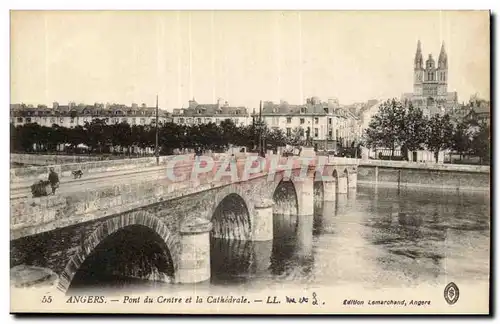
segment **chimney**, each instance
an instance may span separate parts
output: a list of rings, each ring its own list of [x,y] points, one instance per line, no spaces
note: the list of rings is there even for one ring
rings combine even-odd
[[[337,108],[339,104],[338,105],[338,100],[334,98],[329,98],[328,101],[328,107],[332,109],[333,109]]]
[[[221,108],[223,105],[224,100],[222,98],[218,98],[217,101],[217,108]]]

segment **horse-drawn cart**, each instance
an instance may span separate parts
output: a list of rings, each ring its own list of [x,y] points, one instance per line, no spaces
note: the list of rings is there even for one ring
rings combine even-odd
[[[31,190],[33,197],[37,197],[48,196],[51,191],[51,189],[50,182],[46,180],[41,180],[31,185]]]

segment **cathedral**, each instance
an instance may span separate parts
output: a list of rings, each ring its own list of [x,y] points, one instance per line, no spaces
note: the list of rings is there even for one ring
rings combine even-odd
[[[457,92],[448,92],[448,58],[443,41],[441,49],[437,62],[438,66],[430,53],[424,65],[420,39],[417,44],[417,48],[414,60],[413,87],[413,93],[405,93],[402,97],[403,101],[409,100],[413,105],[422,109],[425,115],[431,116],[437,113],[443,114],[452,112],[458,105],[458,99]]]

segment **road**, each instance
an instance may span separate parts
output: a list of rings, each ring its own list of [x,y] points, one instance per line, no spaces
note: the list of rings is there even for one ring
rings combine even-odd
[[[64,177],[60,178],[60,185],[56,193],[58,195],[66,195],[79,192],[84,192],[88,190],[95,190],[107,187],[134,182],[165,180],[169,182],[166,165],[115,171],[85,174],[79,179],[74,179],[71,177]],[[12,183],[10,189],[10,200],[24,199],[32,197],[31,186],[35,181],[32,180],[28,180]],[[184,174],[190,174],[192,167],[187,165],[183,165],[176,164],[176,175],[181,176],[178,170],[184,169]],[[201,174],[198,178],[200,182],[210,181],[205,174]],[[238,170],[243,169],[245,162],[238,162]],[[217,168],[218,162],[214,167]]]
[[[148,168],[122,171],[105,172],[86,176],[85,173],[81,179],[75,179],[67,177],[61,179],[60,186],[56,193],[57,194],[66,194],[85,191],[91,189],[95,189],[133,182],[161,180],[167,178],[167,174],[165,166],[156,166]],[[10,200],[28,198],[32,196],[30,187],[34,181],[12,184],[10,192],[11,195]]]

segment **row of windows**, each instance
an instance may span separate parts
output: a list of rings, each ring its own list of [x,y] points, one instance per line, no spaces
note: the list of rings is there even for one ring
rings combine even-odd
[[[232,110],[234,111],[225,112],[228,114],[238,115],[242,114],[242,111],[238,110]],[[205,113],[205,111],[201,109],[198,109],[196,112],[196,113],[201,114]],[[214,113],[215,115],[224,113],[221,111],[215,110]]]
[[[57,111],[21,111],[22,114],[26,114],[26,116],[37,116],[50,115],[55,114],[56,116],[61,114],[63,112]],[[120,110],[117,110],[110,113],[113,115],[146,115],[156,115],[153,113],[144,111],[140,111],[139,113],[136,111],[129,111],[125,114],[125,112]],[[94,115],[100,115],[100,111],[88,111],[84,110],[80,113],[84,115],[88,113]],[[109,111],[105,111],[104,110],[103,115],[109,115]],[[77,113],[76,111],[70,111],[70,113],[74,114],[78,114]]]
[[[199,118],[184,118],[180,117],[179,119],[178,117],[178,123],[183,124],[183,123],[187,123],[190,124],[194,122],[195,123],[200,124],[204,122],[207,123],[213,122],[212,118],[208,117],[203,119],[204,118],[197,117]],[[222,120],[228,120],[232,121],[236,124],[240,123],[238,118],[223,118]],[[221,119],[219,118],[215,118],[215,123],[218,124],[221,122]]]
[[[279,124],[279,117],[273,117],[272,122],[274,124]],[[292,118],[294,117],[287,117],[286,120],[287,124],[291,124],[292,122]],[[319,124],[319,119],[318,117],[314,117],[314,124]],[[300,118],[299,120],[300,124],[305,124],[305,118]],[[328,123],[331,124],[332,124],[332,118],[328,118]]]
[[[300,109],[300,113],[303,114],[304,114],[308,113],[308,109],[305,107],[301,107]],[[276,106],[274,109],[273,107],[273,113],[275,113],[279,112],[279,110]],[[328,111],[328,107],[325,107],[323,108],[325,113],[326,113],[330,112]]]
[[[45,123],[49,122],[49,123],[53,124],[58,122],[59,123],[64,123],[64,117],[57,118],[53,117],[47,118],[49,117],[44,117],[40,119]],[[116,123],[123,122],[129,122],[129,120],[129,118],[105,118],[106,122]],[[16,119],[17,123],[30,123],[32,122],[32,118],[30,117],[17,117]],[[135,117],[131,117],[130,121],[133,125],[137,123],[137,119]],[[146,123],[146,118],[140,118],[139,121],[142,125]],[[91,118],[84,117],[83,119],[82,117],[83,122],[91,121],[93,119]],[[76,118],[72,117],[69,122],[70,124],[74,124]],[[156,120],[152,120],[153,123]]]
[[[291,136],[292,134],[292,128],[286,128],[286,134],[287,136]],[[314,128],[314,137],[318,137],[319,135],[319,130],[318,128]],[[304,136],[305,132],[305,130],[301,128],[300,129],[300,136]],[[332,134],[333,134],[332,130],[329,130],[328,135],[329,138],[332,138]],[[336,131],[336,136],[338,139],[339,132],[338,128]]]
[[[437,79],[439,79],[438,81],[446,81],[446,72],[437,73],[438,77],[436,80],[436,72],[427,72],[426,77],[427,75],[426,81],[437,81]],[[418,75],[417,78],[420,82],[421,81],[421,77],[422,76]]]
[[[434,96],[438,95],[438,93],[437,89],[428,89],[426,90],[425,90],[423,94],[425,95],[423,96],[427,96],[429,95]]]

